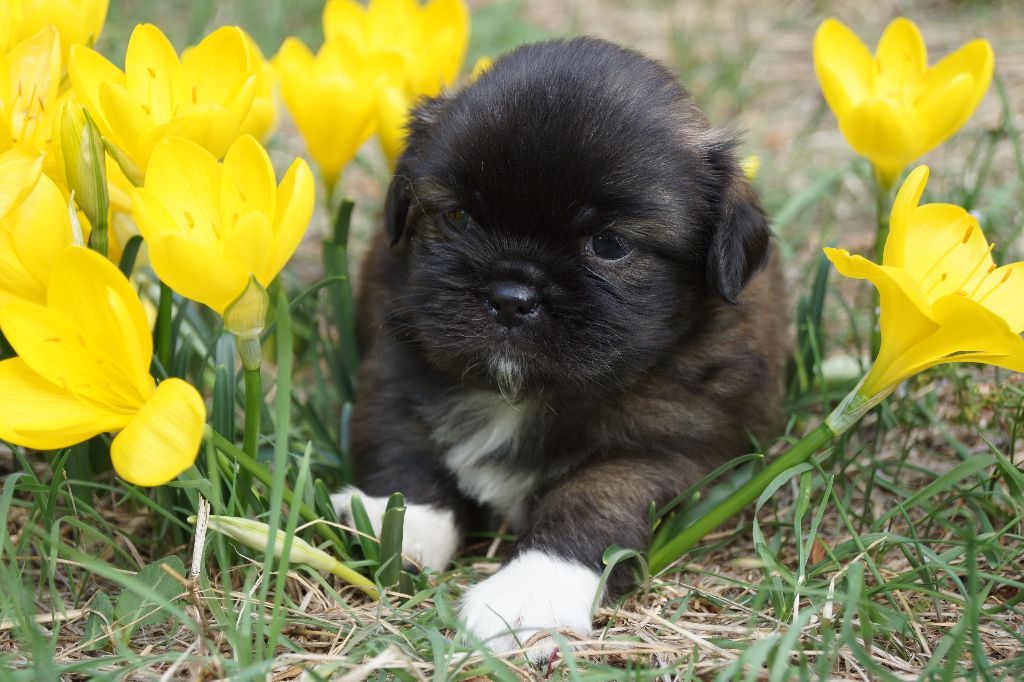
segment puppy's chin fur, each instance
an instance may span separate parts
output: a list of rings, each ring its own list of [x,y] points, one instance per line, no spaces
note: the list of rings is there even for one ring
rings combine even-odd
[[[507,355],[500,354],[491,360],[491,372],[496,382],[498,391],[510,404],[517,403],[521,396],[523,387],[523,369],[520,363]]]
[[[373,244],[363,269],[358,328],[363,357],[350,440],[355,479],[376,510],[395,489],[405,493],[408,504],[405,549],[432,567],[446,564],[461,536],[491,514],[507,517],[519,535],[504,569],[468,591],[461,607],[470,634],[505,652],[540,629],[566,627],[586,634],[606,550],[610,545],[643,550],[650,540],[649,507],[664,505],[726,460],[750,451],[750,434],[765,443],[778,426],[786,339],[781,274],[772,258],[767,221],[736,162],[732,137],[710,127],[690,97],[664,68],[636,53],[593,38],[528,45],[511,52],[463,90],[423,101],[411,117],[407,146],[388,191],[384,231]],[[619,565],[608,575],[608,594],[620,594],[632,586],[633,576]]]

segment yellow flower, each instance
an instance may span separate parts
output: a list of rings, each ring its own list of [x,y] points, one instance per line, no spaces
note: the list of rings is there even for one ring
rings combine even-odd
[[[15,146],[25,146],[41,151],[48,151],[51,145],[54,122],[60,110],[60,105],[65,97],[60,94],[61,71],[59,35],[54,27],[47,27],[28,39],[17,44],[6,52],[0,52],[0,152]]]
[[[421,6],[417,0],[371,0],[366,7],[353,0],[329,0],[323,13],[324,33],[328,42],[339,40],[346,42],[362,55],[372,57],[388,54],[397,55],[403,62],[402,72],[407,75],[407,93],[413,97],[420,95],[436,96],[444,86],[454,82],[464,58],[469,38],[469,13],[464,0],[432,0]]]
[[[879,178],[888,190],[906,166],[950,137],[968,120],[986,92],[992,75],[994,59],[990,44],[985,40],[972,41],[929,68],[925,44],[915,24],[904,18],[896,18],[885,30],[873,58],[865,45],[845,26],[835,19],[826,19],[818,29],[814,41],[814,63],[823,94],[838,120],[840,129],[851,147],[874,164]]]
[[[396,164],[397,159],[404,149],[411,106],[408,97],[402,88],[392,84],[384,87],[379,95],[377,118],[379,134],[382,149],[388,162],[393,169]]]
[[[12,150],[0,155],[0,307],[12,301],[27,301],[40,304],[44,303],[54,261],[67,246],[80,241],[76,240],[70,220],[67,200],[56,184],[45,175],[41,174],[42,156],[31,155],[19,150]],[[88,234],[78,236],[83,242]]]
[[[826,254],[842,275],[871,281],[880,292],[881,349],[859,392],[865,399],[888,392],[906,378],[935,365],[954,362],[981,362],[1024,372],[1024,342],[1019,335],[1024,329],[1024,261],[997,268],[990,255],[993,247],[986,240],[976,219],[962,208],[947,204],[918,205],[928,177],[928,167],[920,166],[910,174],[898,192],[890,218],[890,228],[881,266],[841,249],[825,249]]]
[[[196,390],[181,379],[168,379],[156,386],[149,372],[152,353],[151,333],[142,306],[131,284],[114,265],[93,251],[72,246],[59,253],[53,266],[45,305],[16,301],[0,307],[0,327],[19,357],[0,362],[0,438],[25,447],[44,450],[70,446],[104,432],[119,431],[111,446],[111,460],[119,476],[132,483],[147,486],[164,484],[192,465],[197,453],[205,419],[205,405]]]
[[[241,127],[250,110],[256,89],[256,77],[249,63],[244,34],[238,27],[223,27],[213,32],[179,59],[171,44],[158,28],[149,24],[136,27],[128,43],[124,73],[95,51],[78,46],[72,47],[69,64],[69,75],[75,92],[105,137],[123,153],[140,174],[144,173],[153,149],[160,140],[172,136],[184,137],[202,146],[218,158],[222,157],[231,143],[239,136]]]
[[[247,33],[243,31],[250,67],[254,70],[256,78],[256,90],[251,109],[241,127],[241,133],[252,135],[264,144],[273,135],[278,122],[278,106],[275,92],[277,83],[276,73],[272,64],[266,60],[263,53],[253,38]]]
[[[23,40],[32,36],[45,27],[54,26],[59,33],[62,63],[66,63],[69,51],[72,45],[82,45],[91,46],[99,36],[104,25],[108,7],[108,0],[16,0],[15,4],[18,8],[19,14],[15,32],[16,40]]]
[[[168,138],[155,148],[144,186],[132,192],[133,216],[148,245],[150,262],[160,279],[181,295],[209,306],[220,314],[245,291],[251,275],[266,288],[296,250],[311,217],[314,203],[314,179],[306,163],[297,158],[277,187],[273,168],[265,151],[252,136],[242,136],[228,150],[222,165],[214,156],[197,145],[181,138]]]
[[[282,96],[296,126],[304,138],[308,152],[318,167],[326,187],[333,187],[343,168],[354,156],[357,150],[375,131],[378,93],[388,73],[393,71],[394,59],[370,59],[362,57],[349,44],[337,41],[325,43],[315,57],[299,39],[290,36],[282,45],[274,60],[279,73]]]
[[[469,12],[463,0],[432,0],[421,6],[417,0],[371,0],[366,7],[353,0],[329,0],[324,11],[324,31],[328,42],[340,42],[352,47],[364,59],[376,64],[389,59],[397,60],[388,84],[381,94],[377,124],[384,153],[392,167],[404,147],[409,108],[421,96],[436,96],[442,88],[455,80],[465,56],[469,34]]]

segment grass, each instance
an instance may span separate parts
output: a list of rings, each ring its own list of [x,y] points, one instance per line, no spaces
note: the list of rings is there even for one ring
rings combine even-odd
[[[373,149],[346,174],[343,194],[357,201],[350,238],[322,214],[291,270],[271,291],[275,323],[265,336],[263,428],[257,457],[267,472],[256,482],[231,466],[231,444],[205,444],[196,468],[164,488],[146,491],[122,483],[111,474],[103,440],[45,454],[0,449],[0,516],[0,678],[16,680],[83,679],[500,679],[645,680],[694,679],[1011,680],[1024,678],[1024,459],[1024,380],[991,368],[945,367],[911,381],[847,435],[790,475],[776,480],[755,506],[621,602],[599,610],[595,638],[563,653],[553,670],[533,669],[520,657],[500,659],[457,640],[456,600],[465,585],[495,571],[511,538],[500,533],[478,536],[453,570],[425,577],[394,574],[395,523],[378,545],[364,522],[354,529],[335,524],[326,493],[350,479],[345,442],[352,399],[351,312],[344,304],[347,268],[376,222],[386,172]],[[799,359],[787,398],[788,435],[765,449],[771,455],[813,427],[850,385],[820,381],[824,358],[864,356],[868,342],[868,287],[830,277],[819,265],[822,243],[867,249],[874,222],[866,167],[845,148],[816,91],[807,63],[813,26],[834,7],[791,7],[774,16],[753,15],[738,2],[719,3],[697,14],[674,12],[666,2],[597,3],[622,25],[623,38],[654,15],[662,32],[643,45],[679,71],[714,121],[735,121],[747,131],[748,148],[763,155],[760,189],[775,226],[792,285]],[[1020,140],[1020,45],[1006,38],[1022,27],[1010,3],[931,4],[906,9],[943,53],[977,34],[993,38],[1000,74],[975,121],[933,156],[932,199],[961,203],[978,211],[1004,262],[1020,258],[1024,177]],[[218,23],[235,21],[252,30],[268,52],[290,31],[317,41],[318,2],[114,3],[101,48],[117,59],[135,22],[154,21],[183,46]],[[169,327],[173,352],[163,365],[212,395],[214,430],[240,442],[243,389],[232,342],[200,308],[175,300]],[[258,519],[327,549],[393,590],[376,603],[340,580],[209,533],[197,564],[190,553],[200,495],[209,500],[213,513]],[[475,6],[473,56],[501,52],[517,42],[560,32],[548,4],[527,0]],[[886,21],[867,2],[844,5],[856,30],[873,39]],[[573,4],[573,30],[599,30],[609,18]],[[298,153],[300,141],[286,128],[275,142],[275,159]],[[725,477],[706,494],[726,494]]]

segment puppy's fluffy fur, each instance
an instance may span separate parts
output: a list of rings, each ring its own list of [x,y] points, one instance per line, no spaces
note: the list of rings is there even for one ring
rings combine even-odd
[[[463,605],[469,629],[499,649],[511,646],[506,627],[518,628],[521,638],[541,628],[586,623],[597,582],[579,578],[600,573],[602,552],[611,544],[642,549],[649,540],[648,505],[665,503],[714,467],[748,450],[751,437],[770,438],[779,416],[783,344],[782,290],[765,218],[736,163],[733,138],[710,127],[700,111],[667,70],[639,54],[593,38],[525,45],[495,62],[491,70],[459,92],[424,101],[413,114],[408,142],[387,195],[386,230],[377,238],[364,265],[359,324],[364,360],[350,438],[357,481],[365,495],[382,496],[401,489],[410,501],[452,520],[432,528],[449,547],[487,511],[508,517],[520,533],[505,569],[472,590]],[[613,575],[612,593],[628,587],[627,575]]]

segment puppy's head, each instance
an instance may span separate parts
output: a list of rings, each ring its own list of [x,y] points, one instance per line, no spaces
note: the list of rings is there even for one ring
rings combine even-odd
[[[735,302],[743,286],[766,258],[770,238],[766,222],[734,159],[732,139],[711,129],[691,99],[664,68],[640,55],[599,40],[585,38],[524,46],[496,61],[491,69],[459,93],[422,102],[413,116],[406,151],[400,160],[387,197],[386,226],[391,242],[403,251],[405,278],[398,308],[432,364],[467,381],[495,386],[509,394],[622,387],[657,363],[685,335],[694,333],[715,305]]]

